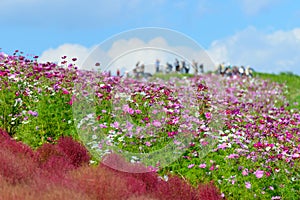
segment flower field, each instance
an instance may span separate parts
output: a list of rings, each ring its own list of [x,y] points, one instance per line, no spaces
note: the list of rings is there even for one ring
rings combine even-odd
[[[148,80],[138,80],[130,78],[109,76],[104,72],[86,71],[80,70],[72,63],[63,62],[59,65],[52,63],[39,63],[36,57],[27,57],[17,51],[12,55],[0,54],[0,155],[0,193],[2,199],[184,199],[297,199],[300,195],[300,116],[297,103],[291,102],[289,89],[286,85],[259,78],[244,78],[238,77],[226,78],[212,74],[184,77],[171,77],[167,80],[154,77]]]

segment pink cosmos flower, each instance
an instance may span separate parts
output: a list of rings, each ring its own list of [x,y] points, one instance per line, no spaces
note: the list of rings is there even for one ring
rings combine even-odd
[[[227,148],[227,143],[223,143],[217,147],[220,149],[224,149]]]
[[[132,113],[133,115],[135,111],[131,108],[129,108],[128,113],[132,115]]]
[[[170,132],[167,133],[169,137],[172,137],[178,133],[174,131]]]
[[[103,94],[99,93],[96,93],[96,94],[99,98],[103,97]]]
[[[127,121],[126,124],[126,130],[127,128],[130,132],[131,131],[133,127],[133,123],[132,125],[131,123]]]
[[[243,170],[242,174],[243,176],[247,176],[248,174],[248,169],[247,168]]]
[[[296,153],[295,152],[292,156],[292,158],[299,158],[300,156],[300,154]]]
[[[106,128],[108,127],[104,124],[99,124],[100,128]]]
[[[255,174],[257,178],[262,178],[264,174],[264,171],[261,170],[257,170],[253,173]]]
[[[135,110],[136,115],[137,114],[140,114],[141,112],[141,110],[137,110],[139,109]]]
[[[75,99],[75,96],[73,95],[69,102],[69,105],[72,105]]]
[[[205,115],[206,119],[211,119],[211,113],[210,112],[206,112]]]
[[[125,113],[134,114],[135,110],[129,107],[129,105],[124,105],[123,108],[123,110]]]
[[[249,182],[245,182],[245,187],[248,189],[252,188],[251,187],[251,183]]]
[[[145,145],[149,147],[151,146],[151,143],[148,141],[147,142],[146,140]]]
[[[188,165],[188,167],[189,169],[195,166],[195,164],[192,164]]]
[[[199,168],[206,168],[206,164],[204,163],[202,164],[201,165],[200,163]]]
[[[123,105],[123,108],[122,108],[124,112],[128,112],[129,108],[130,108],[129,105],[125,104],[127,105]]]
[[[275,200],[280,200],[282,198],[279,196],[274,196],[270,199]]]
[[[119,128],[119,124],[116,120],[113,124],[111,124],[112,127],[118,129]]]
[[[182,143],[180,141],[174,140],[174,144],[176,145],[180,145]]]
[[[238,158],[240,156],[237,154],[229,154],[231,155],[227,156],[230,160],[231,159]]]
[[[209,144],[207,141],[205,141],[201,142],[202,145],[205,146]]]
[[[62,87],[63,94],[69,94],[70,93],[67,89],[63,88]]]
[[[175,124],[177,124],[179,121],[179,117],[174,117],[176,118],[172,119],[172,123]]]
[[[153,126],[158,127],[162,126],[161,125],[161,122],[157,121],[159,120],[155,120],[152,122]]]
[[[29,109],[28,114],[29,114],[35,117],[39,116],[38,115],[38,113],[34,111],[30,110]]]

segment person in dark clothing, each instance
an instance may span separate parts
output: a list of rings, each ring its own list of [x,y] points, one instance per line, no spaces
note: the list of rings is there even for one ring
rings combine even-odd
[[[178,60],[176,59],[175,58],[175,63],[174,64],[176,72],[179,72],[180,70],[180,65]]]
[[[172,72],[172,68],[173,68],[172,64],[171,64],[167,62],[166,64],[167,68],[167,73],[168,73]]]
[[[186,64],[184,60],[181,62],[182,66],[182,73],[186,72],[185,73],[187,72],[186,68]]]
[[[160,68],[160,63],[159,59],[157,59],[155,65],[156,63],[156,73],[158,73],[160,71],[159,66]]]
[[[200,69],[200,73],[202,73],[203,75],[204,71],[204,65],[202,63],[199,67]]]
[[[186,75],[187,74],[188,74],[190,69],[190,65],[188,63],[185,68]]]

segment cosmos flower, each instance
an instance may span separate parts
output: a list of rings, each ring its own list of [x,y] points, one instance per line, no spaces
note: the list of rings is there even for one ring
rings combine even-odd
[[[257,178],[262,178],[264,174],[264,171],[260,170],[256,170],[254,173]]]
[[[251,187],[251,183],[249,182],[245,182],[245,187],[248,189],[252,188]]]
[[[199,168],[206,168],[206,164],[204,163],[203,163],[199,165]]]
[[[37,115],[39,114],[35,111],[29,110],[28,113],[29,114],[35,117],[39,116]]]

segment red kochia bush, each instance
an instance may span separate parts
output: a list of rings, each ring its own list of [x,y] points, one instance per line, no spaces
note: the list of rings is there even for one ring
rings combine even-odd
[[[33,176],[35,171],[37,167],[36,156],[35,152],[28,146],[20,142],[13,140],[9,135],[2,130],[0,130],[0,175],[10,183],[14,184],[23,181],[23,182],[29,180]]]
[[[27,156],[24,154],[18,153],[18,154],[11,151],[7,149],[3,149],[3,147],[1,144],[0,151],[0,175],[2,175],[8,182],[13,184],[21,182],[25,182],[31,179],[34,175],[35,169],[36,171],[37,164],[31,157]]]
[[[44,170],[55,173],[64,173],[69,170],[74,169],[84,164],[88,164],[90,157],[87,150],[79,143],[75,141],[70,137],[61,137],[57,142],[57,144],[43,144],[37,151],[39,158],[40,167]]]
[[[78,167],[82,165],[83,164],[88,164],[90,159],[88,152],[84,146],[78,142],[75,141],[71,138],[73,137],[63,137],[59,139],[57,145],[59,147],[60,151],[64,153],[69,159],[70,160],[72,165],[76,167]]]
[[[201,197],[201,199],[206,200],[217,200],[221,199],[221,195],[218,189],[211,183],[209,184],[202,184],[198,186],[198,189],[197,187],[199,197]]]
[[[7,150],[13,153],[24,155],[29,156],[27,157],[35,158],[36,156],[35,152],[27,145],[21,142],[18,142],[16,141],[7,134],[9,133],[7,133],[1,129],[0,130],[0,143],[1,147],[0,148],[3,149]]]
[[[127,163],[124,159],[117,155],[110,155],[105,160],[107,164],[113,164],[114,170],[103,163],[96,167],[87,166],[90,157],[86,149],[79,143],[75,141],[70,137],[60,138],[56,144],[44,144],[35,152],[28,146],[9,137],[4,131],[0,130],[0,198],[9,199],[58,199],[105,199],[158,200],[174,200],[178,199],[191,200],[197,199],[212,200],[221,199],[219,192],[212,184],[208,185],[200,185],[197,189],[191,186],[183,180],[174,176],[169,177],[168,181],[161,180],[155,172],[143,173],[129,173],[125,170],[133,172],[145,170],[144,166]],[[122,167],[123,172],[116,169]]]
[[[77,189],[75,190],[82,191],[85,193],[90,195],[93,199],[104,199],[102,200],[111,199],[126,199],[132,195],[132,191],[130,189],[129,185],[127,185],[127,180],[122,177],[115,175],[112,171],[106,168],[99,166],[97,167],[82,167],[69,173],[69,177],[70,177],[72,181],[77,183]]]
[[[10,139],[11,138],[7,132],[0,128],[0,142],[6,139]]]
[[[139,199],[139,195],[143,199],[149,199],[174,200],[178,199],[195,200],[201,199],[206,200],[213,200],[222,199],[217,189],[213,184],[207,185],[202,185],[197,188],[193,187],[182,179],[176,176],[171,176],[167,182],[158,177],[156,173],[152,172],[146,173],[128,173],[109,168],[107,165],[101,164],[100,167],[108,169],[113,176],[122,177],[122,181],[126,183],[128,192],[132,194],[132,199]],[[114,167],[119,166],[123,170],[125,169],[133,172],[137,167],[137,171],[141,170],[141,166],[137,165],[136,166],[129,163],[126,163],[124,159],[117,155],[111,154],[106,158],[104,163],[112,165]],[[132,189],[135,187],[139,187],[139,189]]]
[[[68,171],[75,168],[71,163],[70,159],[59,149],[57,145],[44,143],[37,151],[39,163],[39,166],[43,173],[45,175],[50,176],[48,177],[52,179],[54,178],[61,177]]]
[[[197,196],[196,190],[191,186],[185,182],[181,179],[175,176],[172,176],[171,178],[170,176],[167,182],[163,181],[161,181],[157,190],[154,194],[156,198],[168,200],[176,200],[185,199],[194,200],[199,199]]]

